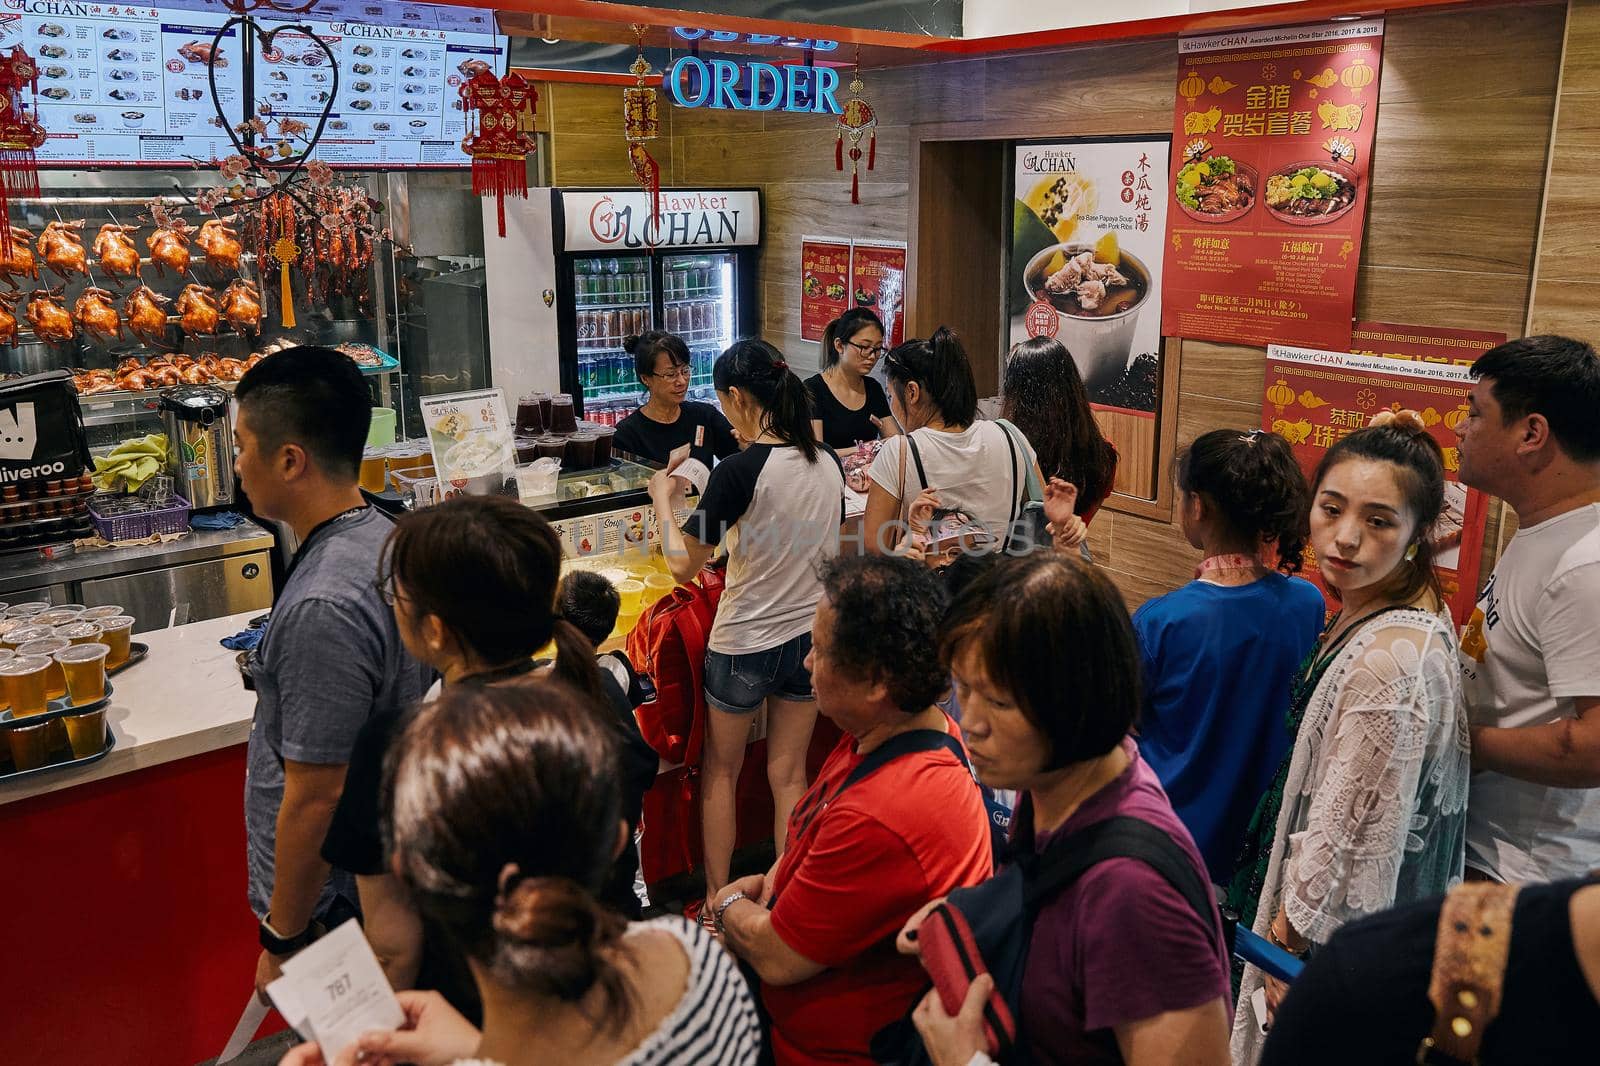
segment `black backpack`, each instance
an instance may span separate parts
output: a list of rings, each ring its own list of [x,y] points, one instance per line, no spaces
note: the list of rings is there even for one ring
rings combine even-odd
[[[1184,898],[1215,936],[1220,923],[1214,892],[1187,854],[1167,832],[1138,817],[1116,816],[1053,841],[1042,854],[1035,854],[1031,801],[1026,798],[1018,808],[1006,864],[994,878],[980,885],[951,892],[946,902],[952,913],[946,918],[938,912],[926,919],[965,922],[999,994],[1021,1026],[1021,992],[1034,921],[1042,909],[1092,867],[1111,858],[1134,858],[1152,867]],[[931,1061],[908,1015],[875,1035],[872,1052],[876,1061],[891,1066],[927,1066]],[[1017,1046],[1000,1048],[1000,1061],[1006,1066],[1025,1062],[1019,1038]],[[968,974],[969,980],[978,973],[976,966]]]

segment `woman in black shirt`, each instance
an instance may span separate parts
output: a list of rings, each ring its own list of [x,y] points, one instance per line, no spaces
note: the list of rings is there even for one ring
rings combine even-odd
[[[691,374],[691,355],[682,338],[662,331],[651,331],[625,340],[624,347],[633,357],[638,378],[648,391],[647,403],[617,424],[613,447],[655,463],[665,464],[674,450],[687,443],[691,456],[710,468],[716,459],[725,458],[739,449],[728,420],[714,405],[686,400]]]
[[[860,442],[894,434],[895,430],[883,385],[869,376],[884,351],[885,328],[876,313],[865,307],[853,307],[827,326],[821,342],[822,372],[804,381],[813,401],[815,434],[829,447],[845,452]]]

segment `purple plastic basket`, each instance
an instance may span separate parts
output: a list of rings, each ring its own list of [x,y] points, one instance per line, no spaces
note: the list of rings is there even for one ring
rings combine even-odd
[[[158,509],[126,513],[101,513],[106,500],[127,498],[96,496],[90,498],[89,511],[92,522],[101,537],[109,541],[140,541],[157,534],[174,534],[186,532],[190,529],[190,503],[180,496],[173,496],[173,505]]]

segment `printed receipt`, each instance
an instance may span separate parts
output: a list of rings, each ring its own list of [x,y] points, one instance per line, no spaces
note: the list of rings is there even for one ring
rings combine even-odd
[[[353,1044],[362,1033],[376,1029],[394,1030],[404,1025],[405,1015],[358,923],[353,918],[284,963],[282,977],[266,989],[281,1013],[292,1026],[319,1044],[326,1062]]]

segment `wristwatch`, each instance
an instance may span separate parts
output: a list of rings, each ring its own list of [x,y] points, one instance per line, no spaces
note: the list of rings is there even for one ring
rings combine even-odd
[[[285,937],[278,933],[270,924],[270,915],[259,923],[259,942],[263,949],[272,954],[281,956],[293,954],[312,943],[320,934],[315,922],[310,923],[299,933],[290,937]]]
[[[716,933],[720,938],[724,933],[724,927],[723,920],[726,910],[737,901],[750,899],[743,891],[736,891],[731,893],[718,903],[714,912],[714,922]]]

